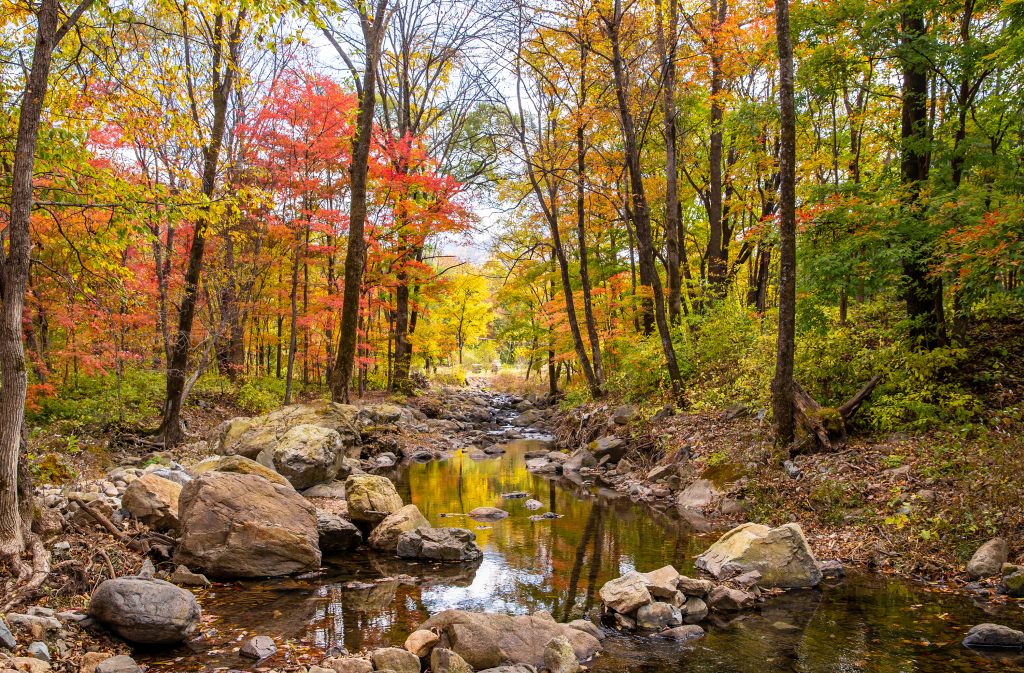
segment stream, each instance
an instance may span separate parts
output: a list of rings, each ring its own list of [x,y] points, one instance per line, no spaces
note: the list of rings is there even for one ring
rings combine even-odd
[[[560,622],[597,614],[599,587],[629,570],[649,571],[669,564],[692,577],[694,556],[708,547],[719,533],[701,534],[671,509],[661,512],[606,488],[560,476],[551,479],[526,472],[524,452],[548,446],[537,440],[514,440],[504,455],[474,461],[465,450],[445,460],[403,465],[383,474],[392,478],[405,502],[416,504],[434,527],[457,526],[474,530],[485,558],[472,564],[438,565],[412,562],[363,550],[324,559],[325,571],[315,576],[219,584],[200,597],[205,620],[193,639],[175,649],[134,653],[154,671],[259,671],[319,663],[331,648],[343,647],[352,653],[387,646],[401,646],[407,635],[430,616],[446,609],[524,614],[546,609]],[[976,623],[995,622],[1022,629],[1024,612],[1013,603],[1003,606],[882,575],[854,571],[844,580],[828,580],[814,590],[789,591],[739,618],[705,621],[706,637],[684,643],[621,633],[608,625],[603,655],[586,664],[591,671],[605,673],[828,671],[924,672],[958,670],[1024,671],[1024,653],[976,653],[959,644],[964,633]],[[258,664],[238,657],[237,648],[252,635],[271,635],[278,643],[278,654]],[[458,514],[479,506],[499,506],[512,516],[498,521],[476,521]],[[525,492],[545,505],[535,512],[525,509],[524,498],[502,499],[509,492]],[[552,511],[563,517],[533,521],[527,517]]]

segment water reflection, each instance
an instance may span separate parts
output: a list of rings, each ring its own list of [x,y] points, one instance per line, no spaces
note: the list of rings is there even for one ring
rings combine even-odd
[[[485,557],[471,564],[436,564],[410,561],[363,551],[325,559],[326,574],[311,581],[289,579],[218,586],[202,598],[204,613],[215,617],[216,632],[169,653],[146,657],[154,670],[176,671],[224,668],[254,671],[258,665],[238,658],[234,650],[244,635],[269,635],[290,645],[259,667],[317,663],[328,649],[342,645],[352,652],[402,643],[409,632],[433,614],[450,608],[523,615],[544,609],[561,621],[594,615],[603,583],[631,569],[646,571],[670,564],[684,572],[693,571],[692,558],[711,542],[698,536],[711,526],[692,512],[640,505],[610,489],[565,477],[532,475],[525,470],[524,452],[543,448],[536,440],[510,442],[506,454],[477,461],[462,452],[445,461],[400,466],[390,473],[405,501],[415,503],[434,526],[461,526],[475,531]],[[978,654],[961,647],[958,641],[971,625],[990,620],[1023,628],[1022,610],[931,592],[928,588],[870,575],[852,575],[847,581],[813,590],[788,592],[746,615],[711,620],[706,638],[682,643],[655,638],[620,635],[605,639],[605,654],[589,665],[597,673],[693,671],[703,673],[770,673],[776,671],[871,671],[1022,670],[1024,659],[1020,654]],[[506,519],[475,521],[464,514],[479,506],[496,506],[511,513]],[[503,499],[500,494],[523,491],[544,504],[537,512],[525,509],[525,498]],[[563,517],[532,522],[528,516],[550,510]]]

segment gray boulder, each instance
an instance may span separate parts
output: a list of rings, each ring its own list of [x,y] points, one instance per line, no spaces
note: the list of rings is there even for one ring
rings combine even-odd
[[[3,619],[0,619],[0,646],[1,646],[9,650],[15,649],[17,645],[17,641]]]
[[[678,625],[681,621],[668,603],[660,602],[654,602],[640,607],[637,611],[636,618],[636,623],[638,628],[648,630],[660,630],[668,626]]]
[[[88,608],[89,616],[107,625],[126,640],[142,644],[166,645],[179,642],[191,635],[200,621],[201,610],[192,593],[165,581],[136,577],[123,577],[103,582],[92,595]]]
[[[332,481],[337,475],[344,458],[341,437],[336,431],[313,425],[298,425],[287,430],[274,445],[272,449],[266,449],[274,470],[287,479],[296,490],[307,489],[315,485]],[[258,461],[266,465],[263,458]]]
[[[822,574],[817,566],[817,562],[799,525],[793,522],[774,529],[759,524],[747,523],[733,529],[724,535],[707,550],[697,558],[696,566],[721,579],[728,576],[731,569],[737,569],[743,573],[755,570],[761,573],[762,579],[757,583],[765,587],[813,587],[821,581]]]
[[[446,562],[460,562],[476,560],[483,554],[475,542],[476,536],[474,532],[460,528],[432,528],[428,526],[402,533],[398,540],[397,547],[398,556],[404,558],[422,558]]]
[[[976,551],[967,565],[967,572],[970,578],[974,580],[990,577],[999,574],[1003,564],[1007,562],[1009,552],[1007,543],[1004,539],[997,537],[986,542]]]
[[[353,524],[337,515],[321,511],[317,511],[317,530],[320,550],[322,554],[327,553],[334,553],[353,549],[361,544],[363,540],[362,532]]]
[[[345,494],[349,515],[353,522],[364,522],[375,525],[381,522],[389,515],[403,507],[403,502],[392,482],[386,477],[375,475],[352,475],[345,480]]]
[[[1006,626],[989,623],[984,623],[973,627],[966,635],[961,643],[968,647],[1012,649],[1020,650],[1024,647],[1024,632],[1018,631]]]
[[[651,603],[653,599],[647,588],[647,583],[641,574],[636,572],[630,572],[603,585],[599,592],[600,597],[606,606],[616,612],[624,614],[631,613],[644,605]]]
[[[589,451],[585,449],[577,449],[562,465],[562,469],[567,472],[576,472],[583,468],[591,468],[596,467],[598,462],[594,455]]]

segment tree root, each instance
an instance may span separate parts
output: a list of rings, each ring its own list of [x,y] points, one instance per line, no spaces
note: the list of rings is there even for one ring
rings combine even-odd
[[[6,594],[8,596],[0,607],[0,613],[6,613],[36,592],[50,574],[50,555],[39,538],[30,531],[23,530],[22,534],[26,549],[32,553],[32,562],[31,566],[21,560],[20,556],[12,558],[8,556],[8,561],[14,567],[18,567],[18,579]]]

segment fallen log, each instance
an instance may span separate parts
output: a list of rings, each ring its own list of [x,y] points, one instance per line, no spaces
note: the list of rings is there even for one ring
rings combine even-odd
[[[832,452],[842,449],[847,443],[847,426],[861,406],[882,378],[882,374],[878,374],[867,383],[849,400],[838,408],[822,407],[794,378],[793,383],[793,394],[794,400],[793,413],[795,425],[806,432],[809,437],[816,439],[821,451]]]

